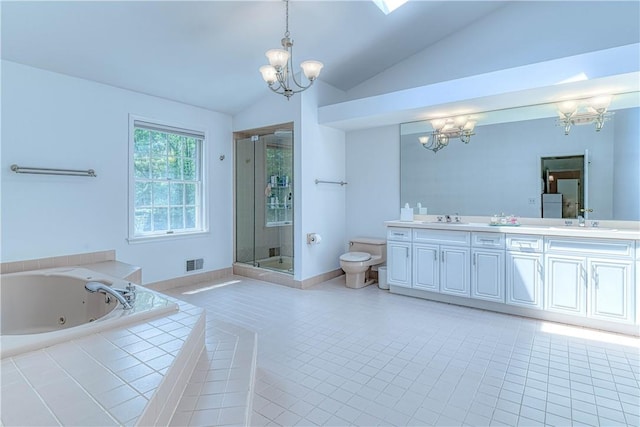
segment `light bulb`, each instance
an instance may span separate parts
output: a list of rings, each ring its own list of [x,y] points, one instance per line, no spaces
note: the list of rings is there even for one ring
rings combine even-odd
[[[269,65],[262,65],[259,70],[262,75],[262,78],[270,85],[276,82],[277,80],[277,74],[276,70],[273,66]]]
[[[455,127],[459,129],[463,128],[467,122],[468,118],[465,116],[458,116],[453,119]]]
[[[577,105],[576,101],[565,101],[559,104],[558,105],[558,111],[563,115],[567,117],[569,117],[574,114],[577,110]]]
[[[277,69],[285,67],[290,56],[289,52],[283,49],[269,49],[265,54],[269,61],[270,65]]]
[[[418,139],[419,141],[422,145],[426,145],[427,144],[429,140],[429,136],[425,136],[420,136]]]
[[[478,121],[472,120],[468,120],[464,126],[464,130],[470,132],[472,132],[474,129],[477,122]]]
[[[599,96],[591,99],[588,102],[589,107],[595,111],[599,113],[604,113],[610,104],[611,100],[611,96]]]
[[[444,127],[446,123],[446,119],[435,119],[430,121],[431,125],[434,129],[434,130],[439,131]]]
[[[313,60],[308,60],[301,63],[300,65],[306,78],[311,81],[315,80],[319,76],[320,72],[323,67],[323,65],[321,62]]]

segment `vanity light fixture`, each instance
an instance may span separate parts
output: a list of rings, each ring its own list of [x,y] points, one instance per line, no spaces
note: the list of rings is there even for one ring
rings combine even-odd
[[[572,125],[594,124],[597,133],[603,128],[604,122],[610,119],[613,113],[607,111],[611,101],[611,96],[599,96],[590,99],[581,101],[575,100],[565,101],[557,105],[558,112],[560,117],[557,122],[557,126],[563,126],[565,135],[569,135],[570,131]]]
[[[263,78],[267,83],[270,89],[276,93],[283,95],[288,99],[295,93],[301,92],[309,88],[318,77],[323,66],[321,62],[313,60],[308,60],[301,63],[300,66],[309,83],[304,85],[297,81],[293,73],[292,58],[292,51],[293,41],[290,36],[289,27],[289,7],[288,0],[284,0],[286,11],[286,24],[284,36],[281,40],[282,49],[270,49],[265,54],[270,64],[262,66],[259,70]]]
[[[431,120],[431,126],[435,130],[418,138],[424,149],[429,149],[435,153],[441,149],[445,148],[449,143],[450,138],[459,138],[463,143],[468,144],[472,135],[474,135],[473,131],[477,121],[470,120],[468,116],[460,116],[452,118],[442,118]]]

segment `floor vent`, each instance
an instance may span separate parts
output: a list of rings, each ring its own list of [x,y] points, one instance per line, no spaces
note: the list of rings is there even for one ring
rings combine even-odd
[[[198,259],[187,260],[186,263],[186,272],[189,272],[203,269],[203,266],[204,262],[203,258]]]

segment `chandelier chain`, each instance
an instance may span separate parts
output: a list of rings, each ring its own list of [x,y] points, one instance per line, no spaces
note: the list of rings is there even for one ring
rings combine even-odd
[[[290,37],[289,26],[289,4],[288,0],[285,0],[286,10],[286,15],[285,33],[285,37],[288,38]]]

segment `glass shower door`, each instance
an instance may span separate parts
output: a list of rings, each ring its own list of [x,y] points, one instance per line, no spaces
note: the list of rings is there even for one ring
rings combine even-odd
[[[293,274],[293,144],[291,130],[278,130],[274,132],[236,140],[236,261],[258,267]]]
[[[236,175],[235,179],[236,183],[236,262],[245,263],[254,265],[255,259],[255,197],[254,193],[255,181],[255,158],[253,137],[236,140],[236,165],[235,169]]]

